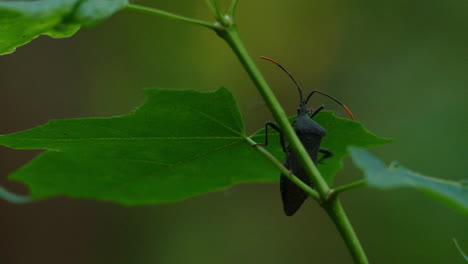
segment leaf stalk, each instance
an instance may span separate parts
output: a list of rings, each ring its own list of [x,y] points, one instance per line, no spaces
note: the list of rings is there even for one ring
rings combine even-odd
[[[327,199],[328,200],[332,199],[336,197],[343,192],[360,187],[361,187],[367,184],[367,180],[366,179],[362,179],[348,184],[342,185],[332,189],[330,189],[330,192]]]
[[[32,201],[31,197],[29,196],[20,195],[10,192],[4,188],[0,186],[0,198],[1,198],[11,203],[20,204],[22,204],[27,203]]]
[[[190,18],[169,12],[161,10],[154,8],[147,7],[134,4],[127,4],[126,9],[154,15],[162,16],[168,18],[177,20],[190,23],[195,25],[199,25],[208,28],[215,30],[218,30],[219,28],[217,25],[207,22],[200,20]]]
[[[234,18],[236,9],[237,9],[238,0],[233,0],[231,3],[230,7],[229,8],[228,14],[233,20]]]
[[[215,12],[216,12],[217,20],[224,26],[229,26],[229,22],[223,14],[221,9],[219,5],[219,0],[213,0]]]

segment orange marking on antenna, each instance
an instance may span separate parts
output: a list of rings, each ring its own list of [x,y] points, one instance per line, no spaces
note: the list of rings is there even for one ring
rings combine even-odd
[[[267,60],[277,65],[279,65],[279,63],[272,59],[264,56],[260,56],[261,59]]]
[[[355,120],[353,115],[351,111],[350,111],[348,107],[345,107],[347,106],[343,104],[342,106],[348,114],[352,120]]]

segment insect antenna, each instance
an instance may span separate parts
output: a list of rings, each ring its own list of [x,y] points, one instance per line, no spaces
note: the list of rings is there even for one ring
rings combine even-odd
[[[307,104],[309,100],[314,93],[322,94],[322,95],[326,96],[331,99],[337,103],[341,106],[343,107],[343,108],[348,114],[353,121],[354,119],[354,117],[352,113],[347,106],[342,103],[337,99],[325,93],[315,90],[308,95],[305,101],[305,104]]]
[[[292,80],[298,89],[299,91],[300,99],[300,103],[304,103],[303,98],[302,90],[299,84],[298,83],[290,73],[290,72],[285,69],[284,67],[274,60],[270,58],[262,56],[260,58],[271,62],[275,64],[283,70]]]

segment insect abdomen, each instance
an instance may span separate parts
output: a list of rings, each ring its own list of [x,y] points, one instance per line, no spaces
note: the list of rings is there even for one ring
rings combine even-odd
[[[306,193],[282,174],[281,173],[280,184],[280,188],[284,211],[287,216],[291,216],[294,215],[308,197],[307,193]],[[313,187],[308,176],[296,156],[292,151],[289,145],[286,150],[286,157],[283,165],[302,181],[311,187]],[[308,152],[308,153],[315,165],[317,163],[318,155],[322,136],[325,134],[321,135],[306,133],[301,133],[300,130],[297,134],[302,143]]]

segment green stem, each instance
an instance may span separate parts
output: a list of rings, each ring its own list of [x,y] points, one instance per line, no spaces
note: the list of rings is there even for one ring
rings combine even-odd
[[[282,174],[304,191],[315,200],[320,201],[320,195],[313,189],[301,180],[296,176],[291,173],[288,169],[269,152],[262,147],[257,145],[255,141],[248,137],[246,139],[248,143],[264,156],[278,168]]]
[[[337,197],[337,195],[345,191],[346,191],[363,186],[367,184],[367,180],[363,179],[348,184],[342,185],[330,190],[329,199],[330,199],[333,197]]]
[[[292,128],[284,111],[265,80],[245,48],[238,34],[235,23],[229,27],[222,30],[218,30],[217,32],[229,45],[237,56],[244,68],[259,91],[282,131],[283,134],[290,145],[293,151],[299,159],[306,172],[311,178],[311,180],[321,197],[325,199],[329,191],[329,187],[314,164],[297,136]]]
[[[322,199],[326,199],[330,189],[311,159],[289,123],[286,115],[284,111],[250,56],[243,44],[238,34],[235,23],[233,23],[230,27],[217,31],[218,35],[225,39],[236,55],[263,97],[268,107],[282,130],[282,132],[294,152],[300,160],[301,164],[310,177]],[[345,242],[356,264],[368,264],[367,258],[351,225],[338,199],[334,199],[326,201],[323,206],[335,224],[338,230]]]
[[[453,240],[453,241],[457,249],[466,262],[468,262],[468,255],[464,253],[464,252],[458,242],[454,237]]]
[[[0,186],[0,198],[2,198],[7,201],[12,203],[21,204],[31,202],[31,198],[28,196],[18,195],[10,192],[4,188]]]
[[[348,219],[339,199],[334,199],[326,203],[322,204],[322,206],[333,221],[340,234],[346,245],[353,259],[355,264],[369,264],[368,260],[356,234],[354,231],[352,226]]]
[[[219,5],[219,0],[213,0],[214,4],[214,8],[218,19],[221,24],[225,26],[228,26],[229,24],[228,20],[225,18],[223,14]]]
[[[126,9],[150,14],[155,15],[161,16],[186,22],[197,25],[200,25],[211,29],[218,30],[219,30],[219,27],[213,24],[203,21],[186,17],[172,13],[165,11],[160,10],[153,8],[146,7],[133,4],[127,4]]]
[[[217,16],[217,12],[216,12],[215,8],[212,3],[211,0],[205,0],[205,2],[210,10],[213,16],[218,20]]]
[[[234,19],[236,8],[237,8],[238,0],[232,0],[231,4],[229,8],[228,15],[232,18],[230,19]]]

